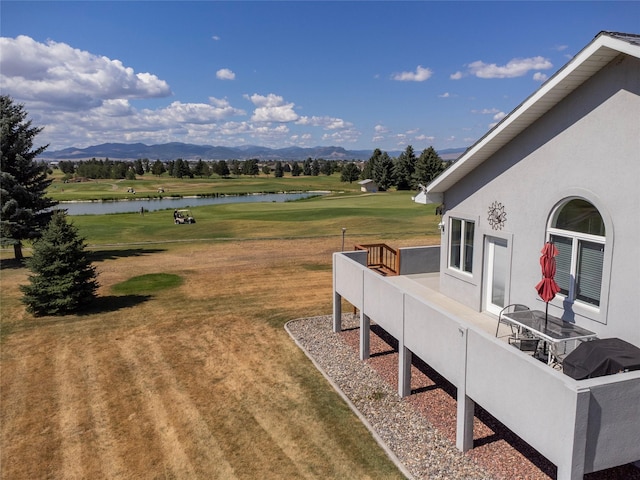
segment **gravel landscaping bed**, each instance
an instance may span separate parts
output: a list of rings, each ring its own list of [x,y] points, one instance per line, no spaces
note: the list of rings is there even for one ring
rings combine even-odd
[[[287,331],[358,415],[390,457],[407,477],[417,480],[430,479],[465,480],[482,479],[505,480],[519,479],[534,480],[546,480],[556,478],[556,467],[480,408],[476,407],[474,423],[474,448],[465,454],[455,448],[456,416],[456,388],[414,356],[412,368],[412,395],[401,400],[397,394],[398,354],[396,341],[372,322],[370,341],[371,358],[364,362],[359,359],[359,319],[355,315],[343,314],[342,332],[333,334],[331,315],[294,320],[287,323]],[[640,469],[629,465],[602,472],[586,475],[587,480],[640,479]]]

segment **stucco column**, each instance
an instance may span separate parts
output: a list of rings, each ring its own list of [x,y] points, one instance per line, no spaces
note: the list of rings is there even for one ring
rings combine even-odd
[[[589,420],[589,410],[591,393],[589,388],[582,387],[577,389],[575,409],[575,422],[573,434],[571,441],[567,443],[569,451],[565,461],[557,465],[557,480],[582,480],[584,475],[587,433]]]
[[[333,332],[336,333],[340,332],[342,329],[342,323],[341,319],[342,315],[342,296],[334,290],[333,305]]]
[[[412,353],[409,349],[404,346],[404,342],[399,340],[398,351],[399,349],[398,388],[398,395],[402,398],[411,395],[411,375]]]
[[[367,360],[370,356],[370,318],[366,315],[365,315],[361,309],[360,314],[360,360]]]
[[[456,446],[460,451],[465,452],[473,448],[473,427],[475,403],[466,393],[467,355],[467,329],[459,327],[462,357],[462,370],[460,373],[460,380],[457,386],[457,418],[456,441]]]

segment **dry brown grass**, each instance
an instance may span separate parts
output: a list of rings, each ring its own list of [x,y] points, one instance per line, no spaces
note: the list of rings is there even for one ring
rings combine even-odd
[[[65,478],[210,478],[235,479],[276,478],[402,478],[357,419],[281,328],[288,319],[331,313],[331,254],[341,246],[325,239],[229,242],[163,246],[146,250],[123,249],[100,253],[102,260],[96,263],[100,282],[100,311],[77,316],[33,319],[19,302],[18,284],[26,282],[25,268],[2,268],[2,332],[0,373],[1,430],[0,473],[4,479]],[[182,286],[146,297],[113,295],[110,287],[137,275],[161,272],[182,275]],[[424,243],[422,238],[402,242],[406,245]]]

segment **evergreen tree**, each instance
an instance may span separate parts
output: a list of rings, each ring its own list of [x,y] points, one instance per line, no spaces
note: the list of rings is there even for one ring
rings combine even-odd
[[[181,158],[178,158],[174,163],[171,171],[171,175],[176,178],[193,178],[193,174],[189,166],[189,163]]]
[[[243,164],[243,169],[242,173],[245,175],[255,176],[259,175],[260,172],[257,159],[247,159]]]
[[[382,153],[380,149],[376,148],[370,158],[365,164],[360,176],[361,180],[370,179],[374,179],[374,174],[375,166],[378,160]]]
[[[372,173],[372,178],[380,190],[385,191],[395,184],[394,169],[394,165],[393,161],[387,152],[383,152],[376,161],[374,165],[374,169]]]
[[[303,163],[303,175],[306,176],[311,176],[312,172],[312,161],[310,157],[308,157]]]
[[[293,162],[293,164],[291,168],[291,172],[292,176],[297,177],[301,175],[302,170],[297,162]]]
[[[333,161],[323,161],[322,164],[321,169],[322,173],[328,176],[332,175],[334,171],[334,166],[335,162]]]
[[[284,175],[284,171],[282,163],[279,159],[277,162],[276,160],[275,167],[274,176],[277,178],[282,178]]]
[[[441,158],[432,146],[430,146],[422,152],[416,163],[416,168],[414,174],[415,183],[425,185],[429,183],[445,169],[445,164]]]
[[[318,159],[314,159],[312,163],[311,170],[312,177],[313,176],[318,176],[320,172],[320,165]]]
[[[410,144],[400,155],[396,161],[395,166],[394,173],[396,184],[398,190],[411,190],[414,186],[414,177],[416,158],[412,147]]]
[[[221,160],[216,164],[216,168],[215,170],[218,175],[225,178],[229,176],[231,172],[230,171],[226,161],[225,160]]]
[[[357,165],[352,162],[350,162],[343,166],[341,174],[341,182],[347,182],[351,183],[359,178],[360,171]]]
[[[140,176],[144,175],[145,171],[144,169],[143,160],[141,159],[137,159],[134,163],[134,168],[135,174]]]
[[[52,180],[48,178],[48,168],[46,164],[36,162],[35,158],[47,149],[48,145],[33,149],[34,137],[43,130],[32,126],[23,105],[15,104],[9,96],[1,95],[0,101],[0,244],[5,245],[13,245],[15,259],[22,259],[22,241],[37,239],[51,218],[50,208],[58,203],[46,196],[46,191]]]
[[[240,175],[242,172],[240,161],[236,159],[234,159],[230,161],[230,173],[236,176]]]
[[[151,168],[151,173],[154,175],[159,176],[163,174],[166,170],[164,164],[158,159],[157,159]]]
[[[84,239],[78,236],[77,227],[67,222],[64,211],[56,210],[47,228],[40,239],[34,243],[33,256],[25,262],[33,274],[29,276],[29,284],[19,286],[24,295],[21,301],[27,306],[27,310],[36,315],[62,315],[74,312],[87,305],[95,299],[98,286],[95,269],[92,265],[86,253]]]

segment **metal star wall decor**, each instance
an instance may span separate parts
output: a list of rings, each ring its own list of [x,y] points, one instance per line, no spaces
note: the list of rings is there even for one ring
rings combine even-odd
[[[488,217],[487,219],[493,230],[501,230],[506,222],[507,215],[502,204],[496,201],[494,201],[491,205],[488,210]]]

